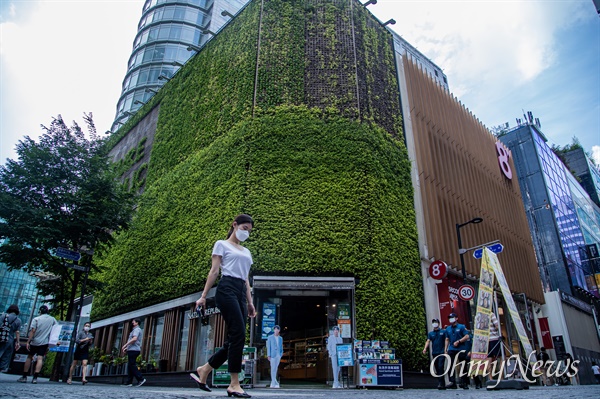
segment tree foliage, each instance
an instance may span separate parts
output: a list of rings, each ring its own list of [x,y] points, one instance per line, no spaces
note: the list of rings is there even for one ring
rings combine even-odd
[[[91,113],[84,115],[90,139],[74,121],[71,127],[67,126],[60,115],[52,121],[49,127],[42,125],[43,133],[38,142],[27,136],[16,145],[17,160],[8,159],[5,165],[0,166],[0,239],[3,243],[0,247],[0,262],[4,262],[11,269],[23,269],[31,273],[40,272],[51,277],[38,286],[44,295],[52,295],[60,307],[60,316],[68,318],[82,272],[64,267],[64,260],[55,255],[56,247],[64,247],[77,251],[92,252],[98,243],[110,243],[113,232],[126,228],[131,215],[132,196],[123,189],[110,172],[107,152],[102,140],[98,137]]]

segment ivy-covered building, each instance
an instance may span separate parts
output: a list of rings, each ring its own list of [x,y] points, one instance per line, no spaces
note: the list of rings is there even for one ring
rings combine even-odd
[[[511,244],[505,271],[510,285],[538,303],[544,302],[518,185],[503,178],[498,167],[497,140],[451,95],[442,71],[387,28],[356,0],[253,0],[193,57],[113,136],[111,153],[124,182],[139,193],[137,212],[130,229],[116,237],[116,243],[96,260],[103,268],[104,292],[95,296],[92,316],[97,347],[109,352],[127,337],[132,317],[141,317],[144,336],[143,357],[157,362],[161,371],[185,372],[204,362],[224,340],[224,323],[213,304],[204,321],[192,310],[209,270],[211,249],[216,240],[224,238],[235,214],[252,214],[256,224],[247,245],[254,257],[251,279],[257,315],[249,329],[248,346],[258,348],[254,384],[270,378],[263,341],[272,323],[281,324],[285,347],[280,373],[283,380],[302,379],[322,383],[332,378],[323,346],[331,328],[338,324],[347,343],[354,339],[387,341],[402,361],[408,386],[412,377],[408,371],[428,369],[428,358],[421,354],[429,318],[442,316],[452,307],[461,312],[466,305],[448,295],[461,276],[454,227],[470,218],[483,215],[487,226],[476,238],[479,245],[487,235]],[[451,267],[449,279],[435,282],[427,276],[427,266],[436,259],[446,260]],[[466,260],[467,276],[476,285],[479,271],[475,260]],[[432,161],[445,156],[445,162]]]
[[[421,345],[426,326],[409,161],[404,144],[393,38],[383,25],[356,0],[253,0],[169,80],[115,135],[112,154],[125,182],[140,192],[138,209],[130,230],[116,238],[116,243],[97,260],[106,270],[101,276],[106,289],[94,298],[93,315],[97,346],[108,352],[128,335],[131,317],[143,316],[144,356],[159,361],[163,371],[191,371],[223,342],[223,324],[217,310],[204,327],[192,310],[210,268],[210,252],[215,241],[224,237],[234,216],[242,212],[252,214],[256,224],[247,246],[255,258],[252,273],[255,305],[259,313],[249,333],[249,346],[263,348],[263,311],[273,305],[286,342],[286,365],[281,368],[282,377],[326,381],[330,373],[323,346],[331,326],[342,325],[345,339],[388,340],[407,370],[426,368],[426,360],[415,348]],[[265,363],[256,363],[259,379]]]

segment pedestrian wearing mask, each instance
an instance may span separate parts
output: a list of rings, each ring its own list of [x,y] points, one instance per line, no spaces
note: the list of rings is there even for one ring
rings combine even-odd
[[[438,384],[437,389],[442,390],[446,389],[445,383],[444,368],[446,358],[444,357],[445,347],[445,343],[447,336],[446,330],[440,328],[440,323],[438,319],[434,318],[432,321],[433,330],[428,333],[426,342],[423,350],[423,354],[426,354],[429,347],[431,346],[432,356],[432,360],[434,363],[435,371],[438,376]]]
[[[206,304],[206,296],[218,277],[221,269],[221,278],[218,284],[216,293],[215,300],[227,327],[227,338],[220,350],[211,356],[206,364],[197,368],[195,373],[189,374],[197,383],[200,389],[209,392],[211,391],[206,382],[209,373],[214,369],[219,367],[227,361],[230,375],[230,384],[227,390],[228,397],[248,398],[252,396],[243,391],[239,379],[239,374],[242,369],[242,358],[246,332],[246,319],[255,316],[255,310],[252,300],[250,283],[248,277],[253,260],[250,251],[240,244],[247,240],[253,227],[253,220],[248,214],[240,214],[233,220],[226,239],[215,242],[212,253],[212,264],[201,296],[196,302],[196,307],[204,308]]]
[[[339,327],[334,325],[333,330],[333,335],[330,334],[327,344],[327,349],[331,362],[333,374],[333,381],[332,388],[336,389],[343,388],[339,382],[339,376],[340,368],[338,363],[337,352],[337,344],[343,343],[343,339],[339,335]]]
[[[82,383],[83,385],[87,384],[87,367],[89,356],[89,350],[91,346],[94,336],[90,333],[91,324],[87,321],[84,325],[83,330],[79,332],[76,338],[76,347],[74,355],[74,359],[72,363],[69,371],[69,375],[67,380],[67,384],[72,385],[72,377],[73,373],[78,361],[82,361]]]
[[[469,349],[468,342],[470,338],[469,332],[464,325],[458,323],[458,316],[454,313],[449,314],[449,321],[450,325],[446,328],[447,335],[445,345],[445,351],[450,357],[450,364],[451,362],[449,381],[450,379],[450,384],[445,387],[449,389],[456,389],[457,387],[456,380],[454,374],[454,369],[457,363],[462,361],[466,363]],[[469,382],[469,378],[467,374],[468,368],[468,364],[465,371],[465,375],[461,375],[459,386],[464,389],[468,389]]]
[[[270,388],[280,388],[277,378],[278,367],[283,353],[283,340],[280,334],[280,328],[277,324],[274,327],[274,333],[268,337],[267,342],[267,353],[268,359],[270,363],[271,369],[271,381]]]
[[[17,305],[15,304],[9,306],[6,312],[0,315],[0,327],[2,330],[0,333],[0,372],[8,372],[9,367],[13,354],[13,348],[16,352],[20,347],[20,333],[21,321],[18,316],[20,312]]]

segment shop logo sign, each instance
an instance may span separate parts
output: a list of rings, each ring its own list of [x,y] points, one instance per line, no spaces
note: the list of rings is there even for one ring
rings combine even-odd
[[[510,153],[503,144],[498,140],[495,145],[497,150],[498,158],[499,165],[502,171],[506,178],[512,179],[512,171],[508,162],[510,157]]]

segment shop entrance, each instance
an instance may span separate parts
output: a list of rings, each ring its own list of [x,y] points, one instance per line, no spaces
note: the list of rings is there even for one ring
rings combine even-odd
[[[258,385],[269,385],[271,381],[270,364],[267,358],[265,343],[275,325],[280,325],[284,351],[278,370],[278,378],[281,385],[325,384],[331,379],[332,373],[326,349],[329,332],[335,325],[344,325],[348,343],[353,338],[353,299],[354,279],[344,278],[344,284],[340,285],[340,281],[332,281],[325,278],[271,277],[266,281],[255,276],[254,291],[257,314],[253,331],[251,335],[252,345],[258,349],[257,370]]]

